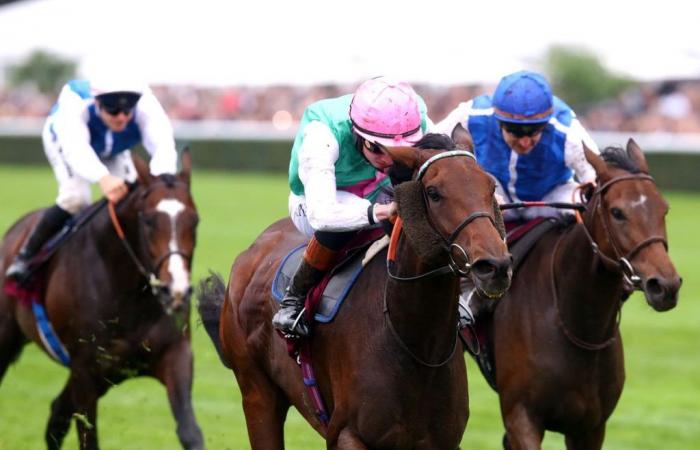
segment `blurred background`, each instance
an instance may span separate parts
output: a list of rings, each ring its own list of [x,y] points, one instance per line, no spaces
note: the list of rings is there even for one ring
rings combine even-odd
[[[326,2],[312,0],[295,3],[264,0],[242,6],[213,0],[161,2],[88,0],[14,0],[0,8],[0,139],[14,137],[11,148],[0,151],[0,160],[44,163],[42,153],[27,148],[35,146],[40,127],[64,82],[74,77],[92,77],[110,69],[134,72],[150,83],[173,121],[179,141],[198,142],[196,163],[201,166],[284,171],[288,161],[288,146],[305,106],[318,99],[350,93],[359,82],[376,75],[391,75],[412,82],[426,100],[432,120],[439,121],[460,102],[491,90],[503,75],[524,68],[541,71],[550,78],[555,93],[571,105],[601,146],[621,144],[632,134],[648,153],[667,153],[657,175],[667,187],[700,189],[684,155],[695,154],[700,148],[700,33],[694,33],[694,16],[677,0],[631,8],[627,2],[590,1],[566,11],[552,2],[497,2],[476,7],[466,2],[432,1],[428,6],[359,0],[334,12]],[[263,142],[265,158],[248,159],[244,153],[251,141]]]
[[[70,79],[95,77],[109,70],[135,74],[149,82],[173,122],[179,146],[191,145],[195,168],[193,188],[201,217],[193,282],[212,269],[226,275],[233,260],[269,222],[286,215],[286,175],[291,143],[304,107],[315,100],[352,92],[359,82],[379,74],[409,80],[426,101],[431,119],[439,121],[460,102],[492,90],[504,74],[523,69],[542,71],[551,81],[555,94],[571,105],[600,147],[623,144],[632,136],[645,151],[652,173],[672,206],[668,221],[671,255],[685,280],[678,309],[662,315],[652,312],[638,293],[625,305],[622,326],[626,349],[628,379],[622,399],[609,424],[605,449],[697,448],[700,437],[700,359],[697,352],[700,286],[697,281],[700,242],[694,234],[700,215],[700,35],[697,31],[697,15],[686,1],[668,0],[661,2],[602,1],[570,2],[501,0],[489,2],[434,0],[424,3],[363,0],[341,3],[314,0],[235,2],[215,0],[180,1],[108,0],[0,0],[0,228],[5,230],[24,212],[50,204],[55,195],[55,184],[40,143],[40,129],[63,84]],[[40,449],[48,406],[64,381],[67,373],[31,345],[0,384],[0,449]],[[99,405],[103,449],[178,448],[163,388],[150,380],[133,380],[113,390]],[[233,375],[222,366],[194,316],[195,407],[209,449],[248,448],[239,394]],[[471,417],[463,443],[464,448],[499,449],[502,430],[497,399],[469,361]],[[322,440],[292,411],[287,426],[287,449],[325,449]],[[563,448],[561,438],[546,438],[544,448]],[[65,448],[77,446],[72,431]]]

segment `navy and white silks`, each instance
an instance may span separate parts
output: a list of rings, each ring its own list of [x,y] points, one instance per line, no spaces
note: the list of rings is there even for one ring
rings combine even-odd
[[[45,124],[42,135],[44,150],[53,170],[59,186],[59,193],[55,204],[73,214],[91,202],[90,185],[109,173],[130,182],[137,178],[129,150],[141,142],[150,155],[150,170],[153,175],[176,173],[177,157],[172,126],[161,105],[150,90],[146,89],[134,109],[133,115],[125,129],[118,133],[111,132],[100,118],[94,98],[90,92],[89,82],[82,80],[73,80],[64,86]]]

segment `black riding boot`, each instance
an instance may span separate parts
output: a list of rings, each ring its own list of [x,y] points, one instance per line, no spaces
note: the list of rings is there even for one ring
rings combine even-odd
[[[22,281],[28,276],[29,262],[32,257],[36,255],[46,241],[54,234],[61,229],[71,214],[56,205],[54,205],[45,211],[42,217],[29,236],[16,256],[12,263],[7,269],[5,273],[6,278],[18,281]]]
[[[280,309],[273,318],[273,326],[286,334],[302,337],[308,337],[310,333],[310,328],[308,323],[304,317],[303,311],[306,297],[311,288],[321,281],[326,272],[312,267],[304,258],[299,267],[293,276],[290,284],[281,303]]]

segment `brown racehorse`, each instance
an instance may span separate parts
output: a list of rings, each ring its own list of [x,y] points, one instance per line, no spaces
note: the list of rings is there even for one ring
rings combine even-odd
[[[274,223],[257,238],[253,245],[235,260],[226,290],[219,278],[211,277],[203,282],[199,309],[206,327],[226,365],[234,370],[241,391],[250,442],[253,449],[284,449],[283,425],[290,405],[294,405],[333,449],[458,449],[468,418],[467,381],[464,360],[456,350],[459,277],[454,272],[461,270],[475,282],[488,296],[499,297],[508,288],[510,277],[510,255],[494,223],[493,182],[468,153],[400,147],[387,149],[393,160],[417,171],[419,180],[397,186],[397,196],[405,233],[398,242],[396,262],[389,277],[384,252],[366,266],[333,323],[316,325],[311,343],[315,373],[331,417],[326,427],[313,413],[298,365],[288,356],[285,344],[270,325],[277,306],[270,293],[272,279],[282,258],[293,248],[306,241],[287,219]],[[424,236],[431,242],[419,242],[416,226],[430,230]],[[399,192],[402,186],[411,184],[414,195]],[[419,212],[407,213],[411,199]],[[469,261],[459,260],[463,250]],[[401,282],[400,277],[416,279]]]
[[[123,231],[124,241],[118,236],[107,209],[103,208],[52,256],[46,268],[45,309],[56,333],[70,355],[70,375],[64,389],[52,403],[45,439],[49,449],[59,449],[74,416],[81,449],[97,449],[97,401],[111,387],[130,377],[144,375],[157,377],[166,387],[181,443],[187,449],[203,449],[203,438],[194,416],[191,402],[192,362],[189,325],[190,267],[198,218],[189,185],[191,163],[187,151],[183,155],[183,171],[178,175],[151,176],[145,162],[135,158],[139,182],[114,209],[118,223]],[[27,341],[32,341],[46,350],[39,337],[32,310],[15,299],[0,292],[0,379]],[[5,268],[9,263],[39,216],[36,211],[22,218],[5,235],[0,252]],[[154,281],[148,289],[147,275]],[[0,274],[0,284],[4,283],[4,275]]]
[[[495,360],[496,384],[506,431],[504,446],[511,449],[539,449],[546,429],[564,433],[568,449],[601,449],[607,422],[621,394],[625,375],[622,343],[619,328],[619,317],[622,301],[633,287],[643,290],[648,303],[657,311],[665,311],[676,306],[681,281],[667,253],[665,216],[669,208],[649,174],[646,161],[635,141],[629,140],[626,150],[610,147],[599,156],[586,148],[586,157],[597,172],[597,188],[589,190],[587,208],[580,223],[562,230],[552,230],[536,244],[513,279],[512,287],[496,306],[493,318],[493,351]]]

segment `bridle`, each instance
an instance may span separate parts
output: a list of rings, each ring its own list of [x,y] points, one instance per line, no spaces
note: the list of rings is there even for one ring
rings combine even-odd
[[[150,287],[152,293],[155,297],[165,284],[158,278],[157,274],[165,261],[172,255],[180,255],[191,265],[192,255],[178,250],[169,250],[155,260],[155,263],[143,263],[136,253],[134,249],[127,239],[117,216],[114,203],[108,201],[108,209],[111,221],[117,235],[137,269],[147,280],[147,286]],[[160,183],[156,182],[147,187],[140,196],[140,200],[145,200],[155,187],[161,184],[167,184],[169,187],[178,184],[186,185],[181,182],[176,182],[169,184],[165,182]],[[138,217],[139,222],[138,226],[141,242],[145,242],[145,240],[142,223],[142,212],[139,210]]]
[[[626,282],[627,282],[636,289],[641,289],[642,278],[636,273],[630,261],[644,248],[654,243],[659,242],[663,244],[665,249],[668,250],[667,240],[663,236],[655,235],[641,241],[625,254],[620,249],[621,247],[618,239],[615,234],[611,232],[608,215],[602,209],[602,197],[609,187],[619,182],[633,180],[640,180],[654,182],[653,178],[647,174],[640,173],[624,175],[614,178],[608,181],[596,189],[591,197],[589,209],[596,213],[601,217],[603,226],[612,246],[614,255],[611,257],[603,253],[603,252],[593,238],[585,222],[582,222],[583,228],[595,254],[598,255],[603,262],[608,268],[617,269],[621,271]]]
[[[458,244],[454,242],[462,230],[475,220],[482,217],[488,218],[496,228],[495,221],[490,213],[479,211],[471,214],[464,219],[447,238],[442,235],[428,216],[428,222],[434,233],[439,236],[443,242],[444,249],[449,253],[449,264],[416,276],[406,277],[400,277],[391,273],[390,267],[393,262],[391,258],[387,258],[387,273],[390,279],[399,282],[410,282],[441,275],[451,274],[460,277],[467,277],[472,267],[467,252]],[[459,334],[459,328],[455,328],[454,345],[446,358],[434,363],[429,362],[416,355],[400,337],[390,317],[387,296],[388,282],[384,286],[383,311],[387,325],[392,336],[401,348],[405,352],[415,361],[421,365],[430,368],[438,368],[443,366],[451,360],[456,352]],[[441,159],[460,156],[465,156],[477,161],[471,152],[460,150],[454,150],[437,154],[425,161],[417,171],[414,181],[420,183],[430,165]],[[452,252],[454,248],[460,250],[464,256],[465,260],[464,266],[460,267],[453,257]],[[401,224],[400,220],[395,226],[392,238],[394,243],[398,240]],[[427,206],[428,201],[425,189],[421,188],[423,200]]]
[[[619,182],[633,180],[650,181],[654,183],[653,178],[647,174],[639,173],[619,176],[608,181],[596,189],[591,196],[588,209],[591,213],[591,222],[597,213],[601,218],[605,234],[609,237],[614,253],[613,257],[606,255],[595,241],[584,219],[580,221],[582,227],[595,255],[599,257],[605,266],[613,270],[618,270],[622,273],[624,282],[628,283],[636,290],[642,290],[642,279],[635,271],[630,261],[638,254],[640,250],[656,242],[661,242],[667,251],[668,247],[667,240],[661,236],[652,236],[641,241],[625,254],[620,250],[621,246],[615,234],[611,232],[611,228],[608,217],[602,207],[602,197],[609,187]],[[609,347],[615,340],[621,319],[622,299],[617,306],[616,321],[611,336],[602,342],[598,343],[591,343],[583,340],[574,335],[565,324],[560,312],[558,301],[554,263],[559,245],[562,239],[563,235],[557,239],[551,258],[550,271],[550,283],[557,315],[558,324],[569,341],[578,347],[586,350],[595,351]]]
[[[435,235],[439,236],[443,244],[443,249],[448,253],[449,261],[447,265],[438,268],[416,276],[406,277],[400,277],[391,273],[390,266],[391,261],[387,259],[387,272],[389,277],[395,281],[406,282],[419,280],[425,278],[442,275],[451,274],[460,277],[467,277],[471,270],[471,264],[469,256],[465,249],[458,244],[454,242],[459,235],[470,223],[479,218],[486,218],[497,228],[496,223],[491,213],[483,211],[477,211],[467,216],[450,234],[447,238],[440,233],[429,215],[425,216]],[[441,159],[460,156],[465,156],[477,162],[475,156],[470,152],[462,150],[453,150],[440,153],[431,157],[421,165],[416,174],[414,181],[420,183],[427,170],[432,164]],[[457,250],[463,255],[465,263],[462,267],[455,259],[453,255],[453,250]],[[424,203],[427,205],[429,201],[425,189],[421,188]]]

